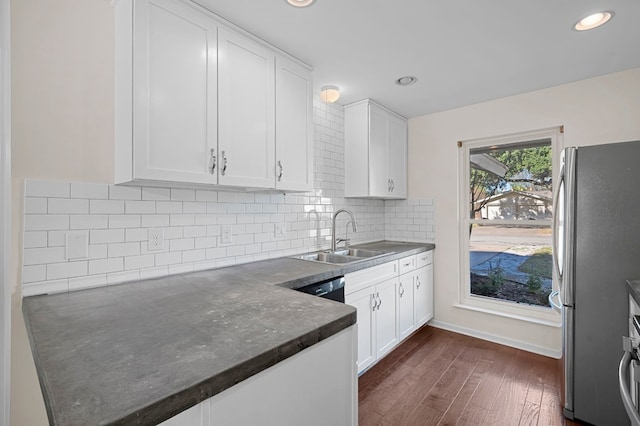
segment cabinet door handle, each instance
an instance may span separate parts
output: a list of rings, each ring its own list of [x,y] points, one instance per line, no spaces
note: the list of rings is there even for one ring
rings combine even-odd
[[[227,165],[228,161],[226,156],[225,151],[222,151],[223,163],[223,167],[220,174],[225,175],[227,169]]]
[[[402,283],[400,283],[399,288],[399,294],[401,298],[402,298],[405,291],[403,286]]]
[[[216,159],[215,150],[211,148],[209,168],[211,174],[214,174],[215,169],[216,165]]]
[[[419,277],[416,277],[416,288],[419,289],[421,285],[421,283]]]
[[[283,175],[283,167],[281,162],[279,159],[278,163],[278,167],[279,165],[280,172],[277,179],[279,180],[280,182]]]
[[[391,192],[391,179],[388,179],[388,192]]]
[[[395,183],[393,179],[390,179],[391,183],[391,192],[393,192],[395,188]]]
[[[372,307],[372,311],[376,312],[375,311],[377,307],[377,301],[374,294],[370,294],[371,300],[374,302]]]
[[[382,302],[382,301],[379,296],[379,293],[376,293],[376,298],[377,296],[378,302],[377,309],[379,310],[381,306]]]

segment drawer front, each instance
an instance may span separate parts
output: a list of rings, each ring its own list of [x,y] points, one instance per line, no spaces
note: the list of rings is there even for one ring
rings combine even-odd
[[[428,251],[417,254],[417,268],[420,268],[433,263],[433,251]]]
[[[416,257],[417,256],[413,255],[400,259],[399,262],[399,274],[401,275],[412,271],[416,269]]]
[[[351,273],[345,275],[345,294],[349,294],[367,287],[389,279],[398,276],[398,261],[393,261]]]

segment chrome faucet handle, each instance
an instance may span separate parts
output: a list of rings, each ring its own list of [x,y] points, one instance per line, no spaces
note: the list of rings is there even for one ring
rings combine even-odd
[[[348,238],[337,238],[335,241],[336,249],[339,244],[343,242],[345,243],[345,247],[343,248],[347,249],[349,247],[350,239]]]

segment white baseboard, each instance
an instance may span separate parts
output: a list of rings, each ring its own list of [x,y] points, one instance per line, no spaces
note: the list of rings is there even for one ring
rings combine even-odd
[[[476,338],[500,344],[518,349],[553,358],[560,359],[562,355],[561,351],[554,349],[536,345],[512,339],[504,338],[504,337],[448,323],[435,320],[431,320],[428,324],[434,327],[454,332]]]

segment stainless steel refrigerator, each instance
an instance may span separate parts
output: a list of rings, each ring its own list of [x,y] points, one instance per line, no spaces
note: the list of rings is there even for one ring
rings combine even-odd
[[[618,386],[618,365],[623,353],[622,336],[628,335],[628,301],[626,279],[640,278],[640,142],[627,142],[565,149],[556,204],[555,260],[560,279],[559,295],[563,320],[564,415],[571,419],[577,419],[596,425],[628,425],[629,421],[622,403]]]

